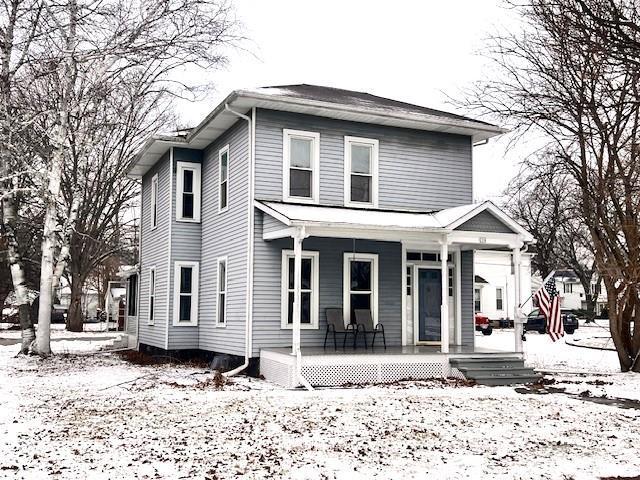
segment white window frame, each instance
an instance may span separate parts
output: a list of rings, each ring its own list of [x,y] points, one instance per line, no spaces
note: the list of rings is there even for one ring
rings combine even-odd
[[[496,287],[496,310],[499,311],[504,311],[504,288],[502,287]],[[500,301],[500,307],[502,308],[498,308],[498,301]],[[500,292],[500,296],[498,296],[498,292]]]
[[[311,259],[311,281],[310,318],[311,322],[308,324],[301,322],[300,329],[319,329],[319,251],[302,251],[301,259]],[[293,329],[293,324],[288,324],[289,264],[289,260],[295,257],[293,250],[282,250],[281,277],[281,329]]]
[[[176,189],[176,221],[194,223],[200,223],[201,199],[201,164],[192,162],[177,162],[176,166],[177,170]],[[186,218],[182,216],[183,198],[183,187],[184,177],[183,172],[188,170],[193,171],[193,193],[194,199],[193,214],[193,218]]]
[[[320,134],[316,132],[287,129],[283,129],[283,201],[288,202],[317,204],[319,201],[319,188],[320,184],[319,180],[320,172]],[[290,140],[294,137],[299,137],[313,140],[311,166],[312,177],[311,190],[311,198],[293,196],[289,195],[290,191],[290,170],[291,166],[290,157]]]
[[[147,325],[154,325],[155,321],[155,315],[157,311],[156,292],[156,285],[157,281],[156,274],[156,266],[149,267],[149,281],[148,300]],[[154,316],[151,315],[151,303],[152,299],[154,305],[153,310]]]
[[[375,139],[351,136],[344,136],[344,206],[366,208],[378,208],[378,174],[379,152],[379,141]],[[351,169],[351,145],[355,143],[372,146],[371,167],[371,174],[372,179],[371,192],[371,202],[359,202],[351,200],[351,178],[352,174]]]
[[[198,310],[199,288],[199,262],[187,261],[176,261],[174,264],[174,298],[173,321],[173,326],[197,326],[198,322]],[[191,310],[191,320],[187,322],[179,320],[179,302],[181,294],[180,289],[180,271],[182,267],[190,267],[192,270],[192,275]]]
[[[151,181],[151,229],[153,230],[157,228],[158,222],[158,195],[159,181],[158,174],[154,174]]]
[[[218,213],[222,213],[228,210],[229,204],[229,188],[230,184],[229,180],[230,174],[230,151],[229,144],[228,144],[218,151]],[[225,206],[221,208],[222,198],[222,189],[221,187],[223,182],[221,178],[222,168],[221,169],[222,164],[221,162],[223,154],[227,153],[227,175],[225,180],[226,184],[226,199]]]
[[[374,326],[378,324],[378,320],[379,274],[379,267],[378,254],[345,252],[343,258],[343,316],[346,327],[350,322],[350,305],[351,288],[350,265],[350,260],[365,261],[371,261],[372,265],[371,311]],[[364,293],[359,290],[358,293]]]
[[[228,280],[229,264],[227,256],[217,257],[216,266],[216,292],[215,315],[215,324],[217,328],[225,328],[227,324],[228,308]],[[220,290],[220,266],[223,262],[225,266],[225,287],[224,291]],[[224,318],[222,322],[220,322],[219,315],[220,295],[224,293]]]

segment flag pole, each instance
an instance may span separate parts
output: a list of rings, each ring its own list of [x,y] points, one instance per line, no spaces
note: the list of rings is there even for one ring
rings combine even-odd
[[[556,271],[557,270],[553,270],[550,274],[548,274],[546,278],[542,281],[541,285],[535,292],[531,293],[529,297],[518,305],[518,308],[520,308],[530,300],[536,294],[540,291],[540,289],[544,287],[544,286],[550,278],[555,275]]]

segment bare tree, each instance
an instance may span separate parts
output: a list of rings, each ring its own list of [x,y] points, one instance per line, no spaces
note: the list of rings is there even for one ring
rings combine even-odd
[[[640,82],[639,55],[636,46],[640,37],[640,11],[636,1],[614,0],[529,0],[522,6],[512,5],[522,11],[523,32],[494,36],[489,54],[495,63],[495,78],[479,83],[468,104],[511,123],[514,128],[526,129],[549,140],[548,150],[554,153],[549,161],[559,173],[571,179],[578,192],[579,217],[588,229],[597,267],[607,289],[610,328],[622,370],[640,371],[640,226],[637,220],[640,216],[639,173]],[[619,37],[622,30],[626,38]]]
[[[543,154],[523,161],[523,169],[513,181],[507,191],[506,210],[532,233],[537,242],[530,249],[535,254],[532,258],[532,268],[543,277],[558,269],[570,269],[575,273],[583,288],[586,307],[585,312],[587,320],[595,319],[597,294],[592,293],[592,282],[595,278],[599,284],[599,276],[596,269],[590,234],[581,217],[578,202],[580,197],[572,178],[566,176]]]
[[[44,2],[44,14],[38,31],[46,32],[39,43],[38,62],[32,64],[30,71],[31,82],[24,94],[28,104],[45,113],[34,124],[33,129],[41,132],[40,155],[47,166],[46,211],[43,237],[37,351],[44,355],[50,353],[49,326],[53,286],[68,263],[73,291],[69,327],[80,331],[82,323],[79,295],[90,271],[122,247],[118,237],[123,224],[122,209],[137,195],[138,185],[124,177],[126,165],[148,135],[173,123],[171,109],[175,98],[195,95],[200,89],[210,84],[210,76],[204,81],[189,81],[189,76],[179,74],[188,68],[200,68],[206,73],[225,64],[224,49],[239,39],[231,5],[224,1],[208,0],[139,0],[132,2],[93,0],[86,1],[68,0],[56,3]]]

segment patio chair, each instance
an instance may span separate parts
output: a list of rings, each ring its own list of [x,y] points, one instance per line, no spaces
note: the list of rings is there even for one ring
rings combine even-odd
[[[374,348],[376,336],[378,333],[382,333],[382,336],[384,348],[386,351],[386,339],[383,325],[379,322],[374,326],[370,309],[357,309],[354,311],[356,320],[357,330],[362,332],[364,336],[365,348],[367,348],[367,333],[373,333],[372,349]]]
[[[327,325],[324,342],[324,347],[326,350],[326,344],[329,333],[333,333],[334,349],[337,350],[337,345],[336,334],[343,334],[343,350],[345,347],[348,334],[353,334],[353,342],[354,348],[356,347],[357,331],[355,324],[349,324],[345,328],[342,308],[327,308],[326,311]]]

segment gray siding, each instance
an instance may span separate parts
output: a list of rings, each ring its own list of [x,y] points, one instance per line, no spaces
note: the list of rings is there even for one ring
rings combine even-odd
[[[171,198],[169,153],[167,153],[142,177],[141,214],[140,287],[139,291],[140,299],[138,312],[140,319],[139,343],[165,348],[167,313],[167,286],[169,277],[167,268],[168,258],[170,213],[170,202]],[[149,274],[151,266],[156,268],[155,320],[153,325],[148,325],[149,307]],[[157,227],[152,230],[151,225],[151,185],[152,177],[158,173],[158,206]]]
[[[202,228],[201,223],[186,222],[176,220],[176,202],[175,197],[177,190],[177,162],[202,163],[202,151],[198,150],[179,148],[173,148],[173,180],[172,190],[174,198],[171,211],[172,224],[171,239],[172,243],[171,256],[169,310],[170,319],[169,326],[169,349],[179,349],[198,348],[198,326],[173,325],[173,318],[175,279],[175,261],[189,261],[200,262],[201,250]],[[206,181],[202,175],[202,184]]]
[[[461,251],[461,309],[462,319],[461,323],[462,345],[473,345],[475,332],[475,317],[473,296],[474,284],[474,251]]]
[[[259,109],[256,121],[256,199],[282,200],[282,129],[287,128],[320,132],[320,204],[344,205],[344,136],[349,135],[379,139],[379,208],[439,209],[472,203],[472,147],[470,137],[433,132],[420,131],[343,121],[292,113]]]
[[[263,232],[268,233],[280,230],[287,227],[286,225],[274,218],[269,215],[265,214],[263,217]]]
[[[248,232],[247,210],[248,206],[248,130],[246,121],[240,120],[204,151],[203,169],[202,212],[202,251],[200,267],[200,298],[198,347],[207,350],[243,356],[245,351],[246,299],[246,289],[248,246],[247,238]],[[225,328],[216,327],[217,275],[217,259],[223,256],[228,256],[227,273],[227,324]],[[228,209],[222,213],[218,213],[218,151],[228,143],[230,147],[229,158],[229,200]]]
[[[292,333],[291,329],[281,329],[281,273],[282,249],[292,249],[291,239],[284,239],[267,242],[262,240],[263,213],[256,212],[254,277],[253,346],[253,356],[259,355],[260,348],[273,347],[286,347],[291,345]],[[303,250],[319,251],[319,287],[320,291],[319,304],[319,330],[301,330],[301,346],[322,346],[326,328],[326,320],[325,309],[329,307],[343,307],[343,253],[353,251],[353,241],[349,239],[319,238],[312,237],[303,241]],[[401,247],[399,243],[358,240],[356,244],[356,251],[363,253],[377,253],[379,257],[379,321],[385,326],[387,345],[401,345]]]
[[[491,213],[485,210],[481,212],[458,227],[455,230],[502,233],[515,233],[514,231]]]

